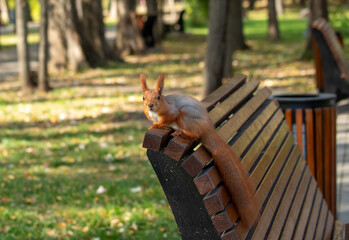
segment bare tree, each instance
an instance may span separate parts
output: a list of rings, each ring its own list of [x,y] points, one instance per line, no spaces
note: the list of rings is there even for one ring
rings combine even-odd
[[[278,23],[276,8],[275,1],[277,0],[268,0],[268,38],[271,40],[280,40],[281,38]]]
[[[118,15],[119,21],[117,25],[117,34],[115,46],[120,55],[125,55],[134,53],[139,54],[145,50],[145,45],[137,22],[135,10],[136,6],[136,0],[118,0],[117,4]]]
[[[47,66],[48,60],[48,33],[47,35],[48,29],[48,11],[47,6],[48,8],[47,0],[40,0],[41,8],[40,29],[40,35],[39,52],[38,57],[39,55],[39,60],[38,81],[38,87],[39,91],[41,91],[45,92],[49,90],[49,83]]]
[[[16,0],[16,20],[17,42],[17,49],[19,69],[19,78],[21,85],[22,92],[27,93],[32,92],[33,85],[30,78],[29,53],[27,38],[27,19],[26,14],[27,0]]]
[[[50,0],[50,18],[49,25],[50,53],[50,64],[53,70],[59,70],[68,68],[75,71],[85,66],[90,67],[94,67],[103,65],[109,60],[118,60],[116,55],[109,47],[106,41],[104,33],[104,27],[101,0]]]

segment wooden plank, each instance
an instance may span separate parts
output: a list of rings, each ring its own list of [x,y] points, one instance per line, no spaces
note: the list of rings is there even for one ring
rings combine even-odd
[[[317,181],[317,183],[321,191],[323,192],[324,188],[323,169],[324,171],[323,160],[323,150],[324,146],[323,131],[323,112],[321,108],[317,108],[313,111],[315,111],[315,132],[316,158],[316,175],[315,177]]]
[[[299,159],[299,149],[293,147],[292,151],[290,156],[286,158],[285,168],[280,167],[278,168],[270,169],[269,173],[275,176],[264,179],[261,187],[257,190],[257,194],[258,198],[262,200],[267,199],[268,201],[256,228],[253,233],[252,239],[264,239],[265,236],[268,230],[268,226],[271,224],[275,211],[283,192],[287,185],[289,179]],[[269,200],[265,194],[266,189],[269,195],[270,190],[272,190]],[[279,161],[274,162],[284,164],[284,160],[279,159]],[[275,182],[275,187],[273,190],[272,187],[274,180]],[[279,170],[281,170],[280,176],[278,178]],[[275,171],[276,173],[272,172],[270,171]]]
[[[273,101],[268,104],[268,105],[257,117],[238,138],[236,141],[232,146],[233,151],[235,152],[237,156],[241,156],[242,154],[248,147],[263,127],[272,116],[278,108],[278,104],[274,101]]]
[[[209,116],[211,119],[213,124],[215,125],[219,124],[235,110],[247,98],[252,95],[257,88],[259,84],[257,81],[250,81],[245,84],[232,94],[220,104],[213,109],[209,112]],[[175,160],[179,161],[188,150],[191,149],[193,143],[187,139],[180,136],[175,136],[177,137],[172,138],[169,143],[164,152],[165,155]]]
[[[307,225],[310,213],[312,208],[315,195],[317,191],[315,178],[311,178],[309,189],[303,205],[301,210],[301,214],[299,216],[296,227],[295,231],[291,239],[303,239],[305,230],[306,230]]]
[[[231,229],[227,231],[222,234],[221,239],[222,240],[240,240],[240,238],[236,231],[234,230],[236,229]]]
[[[291,205],[292,205],[294,199],[301,180],[303,176],[305,166],[306,166],[305,160],[303,158],[299,160],[295,169],[291,176],[291,179],[283,196],[279,201],[282,201],[279,204],[275,218],[274,217],[273,222],[269,232],[268,239],[280,239],[279,235],[281,234],[284,225]]]
[[[332,134],[331,127],[331,113],[329,108],[325,108],[323,109],[323,113],[324,129],[323,127],[324,135],[324,141],[326,141],[324,145],[324,189],[323,194],[328,206],[332,207],[332,193],[331,189],[333,178],[335,178],[332,173],[332,161],[336,160],[335,159],[331,159],[332,155],[331,151],[332,143],[327,141],[330,141],[332,140],[331,132]]]
[[[326,222],[328,213],[328,209],[327,205],[325,201],[322,201],[322,204],[318,220],[318,223],[316,225],[316,232],[314,240],[315,239],[323,239],[325,227]]]
[[[303,110],[301,109],[296,109],[295,113],[296,117],[296,140],[300,150],[300,153],[303,154]]]
[[[307,194],[308,189],[310,182],[311,176],[311,172],[307,169],[306,168],[305,172],[298,189],[297,190],[296,196],[294,200],[288,217],[283,230],[282,234],[281,239],[292,239],[292,235],[301,209],[305,198]]]
[[[255,162],[258,158],[262,151],[266,146],[270,140],[270,139],[274,133],[280,125],[284,117],[280,108],[268,123],[266,127],[264,128],[258,136],[256,140],[252,145],[246,154],[242,159],[241,162],[245,169],[249,171]]]
[[[328,216],[327,217],[324,231],[324,235],[323,239],[326,240],[330,240],[332,239],[332,235],[334,226],[334,218],[332,214],[330,213],[332,212],[328,212]]]
[[[278,111],[273,117],[261,134],[260,134],[259,138],[255,143],[249,150],[248,152],[242,160],[245,169],[248,169],[244,163],[250,161],[254,161],[261,152],[265,146],[268,142],[271,136],[276,130],[276,129],[280,124],[283,118],[283,115],[281,111]],[[204,202],[209,201],[214,201],[214,208],[212,203],[206,203],[209,207],[208,210],[210,214],[217,213],[218,211],[222,211],[228,202],[229,199],[226,199],[224,194],[222,200],[220,195],[223,190],[226,191],[224,187],[218,191],[215,190],[206,197],[204,198]]]
[[[210,110],[218,103],[222,101],[244,84],[246,81],[247,76],[240,74],[235,74],[233,77],[217,89],[204,99],[202,100],[202,104],[209,110]]]
[[[305,109],[305,114],[306,134],[306,158],[308,166],[313,176],[315,177],[315,147],[314,143],[315,139],[314,130],[314,124],[313,109]]]
[[[231,228],[238,218],[239,215],[237,213],[233,204],[231,202],[224,211],[217,214],[213,216],[212,217],[211,219],[218,233],[222,233],[222,232],[227,230]]]
[[[227,121],[217,132],[221,137],[224,132],[229,132],[231,136],[229,138],[234,135],[241,127],[252,115],[268,98],[272,92],[268,89],[264,87],[262,90],[258,91],[256,95],[252,98],[240,109],[239,109],[237,113],[232,116],[232,118]],[[211,159],[209,153],[205,150],[203,146],[201,146],[182,163],[183,168],[193,177],[197,175],[206,165]],[[225,139],[226,142],[228,139]]]
[[[160,151],[165,145],[170,137],[172,130],[166,129],[155,128],[148,130],[145,134],[145,135],[142,147],[151,150],[156,151]]]
[[[315,197],[312,208],[310,217],[306,230],[304,237],[304,239],[313,239],[315,234],[316,226],[321,208],[322,200],[322,195],[320,191],[318,190]]]
[[[222,180],[220,175],[216,167],[214,166],[210,166],[201,173],[201,174],[194,178],[194,182],[200,194],[203,195],[209,192],[214,190]]]
[[[259,82],[253,80],[248,82],[241,87],[220,104],[209,112],[209,116],[211,119],[214,125],[221,124],[222,120],[229,116],[236,107],[237,107],[250,96],[254,93],[253,92],[258,88]]]
[[[289,134],[287,134],[288,126],[285,122],[283,125],[284,126],[283,132],[280,128],[279,134],[273,140],[277,139],[277,141],[272,142],[269,146],[262,158],[250,176],[250,180],[257,185],[262,181],[260,185],[257,190],[257,198],[263,203],[272,187],[274,182],[278,175],[288,155],[291,150],[293,143],[293,137]],[[243,224],[238,224],[236,230],[235,230],[241,239],[245,239],[249,231],[249,229],[244,228]],[[280,142],[282,142],[285,135],[286,135],[286,140],[282,144],[281,149],[279,149]],[[258,221],[261,222],[261,220]]]
[[[287,123],[289,127],[289,130],[287,131],[292,132],[292,124],[293,126],[292,116],[293,110],[291,109],[286,109],[285,112],[285,118]]]
[[[271,142],[262,156],[260,160],[255,168],[251,174],[250,178],[251,180],[254,184],[256,186],[259,184],[263,177],[266,173],[268,168],[274,159],[274,158],[277,154],[279,150],[280,144],[286,137],[288,128],[288,125],[284,122]],[[293,143],[289,143],[287,144],[291,144]]]
[[[222,185],[220,185],[214,190],[205,196],[203,200],[204,203],[206,208],[209,215],[212,215],[224,210],[231,198],[226,188]]]

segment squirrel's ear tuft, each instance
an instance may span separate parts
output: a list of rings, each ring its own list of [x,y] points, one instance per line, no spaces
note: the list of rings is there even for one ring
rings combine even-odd
[[[143,92],[146,92],[144,91],[148,90],[146,82],[146,79],[145,74],[141,73],[140,76],[141,83]]]
[[[161,96],[164,86],[164,81],[165,75],[163,74],[161,74],[158,78],[156,86],[156,89],[159,93]]]

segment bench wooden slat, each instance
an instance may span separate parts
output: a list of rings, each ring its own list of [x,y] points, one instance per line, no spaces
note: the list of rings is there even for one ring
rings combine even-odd
[[[306,229],[310,213],[312,208],[313,202],[317,189],[317,185],[315,180],[312,176],[309,188],[303,205],[301,210],[301,214],[299,216],[294,234],[293,235],[292,239],[303,239],[305,230]]]
[[[315,137],[314,132],[314,126],[313,124],[314,120],[313,113],[313,109],[305,109],[305,115],[306,135],[306,157],[308,165],[309,168],[312,173],[313,176],[317,176],[315,174],[315,162],[314,141]]]
[[[333,232],[334,218],[332,214],[330,212],[327,217],[325,226],[324,230],[324,234],[323,239],[326,240],[331,240],[332,238]]]
[[[278,106],[273,100],[268,105],[247,128],[234,144],[232,147],[234,152],[239,156],[245,151],[255,136],[261,129],[270,118],[276,110]],[[218,170],[213,167],[211,167],[199,175],[193,180],[198,187],[198,189],[201,194],[205,194],[217,187],[219,183],[218,179],[220,178],[216,175],[219,175]],[[210,177],[213,177],[213,179],[209,180]]]
[[[299,184],[303,176],[305,165],[306,167],[305,159],[301,158],[298,163],[295,169],[293,174],[291,175],[291,179],[285,191],[285,193],[281,201],[279,206],[271,228],[269,234],[268,239],[280,239],[279,236],[285,223],[291,204],[294,201],[290,201],[290,200],[295,198],[295,194],[299,186]]]
[[[271,120],[260,135],[261,136],[258,140],[264,141],[263,144],[254,144],[242,160],[243,163],[246,159],[254,159],[254,156],[252,157],[250,156],[254,155],[259,155],[262,150],[266,145],[269,140],[270,136],[274,133],[279,125],[280,125],[282,118],[279,113],[275,114]],[[204,202],[207,207],[208,212],[211,214],[216,213],[220,211],[223,211],[227,204],[229,200],[230,199],[226,189],[222,186],[220,186],[218,192],[216,188],[213,192],[212,192],[208,194],[208,196],[204,198]],[[208,207],[213,205],[214,204],[211,202],[214,202],[216,207]],[[271,132],[267,134],[266,131],[267,131]],[[228,195],[228,199],[226,198]],[[267,138],[264,137],[267,136]]]
[[[323,239],[325,227],[327,217],[328,213],[328,209],[327,205],[325,201],[322,201],[322,204],[318,220],[318,223],[316,225],[316,232],[314,240],[315,239]]]
[[[142,147],[145,148],[155,151],[160,151],[167,143],[169,138],[172,131],[173,130],[166,129],[154,128],[152,129],[147,131],[145,135]]]
[[[290,211],[290,215],[288,217],[283,230],[282,234],[281,239],[291,239],[298,217],[300,213],[301,208],[307,193],[311,178],[311,173],[306,169],[298,189],[297,190],[296,196],[293,202],[292,201],[292,206]]]
[[[262,203],[266,199],[273,185],[275,180],[279,174],[285,161],[289,158],[287,158],[292,149],[293,142],[293,138],[288,133],[287,135],[282,133],[278,136],[287,136],[281,147],[281,149],[277,146],[270,144],[270,146],[263,156],[265,161],[260,161],[256,168],[255,168],[249,178],[256,183],[262,182],[258,188],[256,193],[258,198]],[[247,236],[249,229],[244,228],[242,224],[238,224],[237,228],[235,230],[242,240]],[[285,124],[282,126],[286,126],[285,131],[287,132],[287,125]],[[260,172],[267,172],[265,175]],[[267,171],[268,167],[270,169]]]
[[[258,199],[266,199],[267,201],[265,208],[256,228],[253,233],[253,239],[263,239],[267,232],[268,228],[272,221],[275,210],[280,198],[282,197],[283,190],[285,189],[287,182],[291,175],[299,159],[299,150],[295,147],[293,147],[292,151],[289,157],[286,157],[286,162],[284,167],[276,170],[282,169],[281,170],[280,176],[272,179],[268,179],[268,181],[263,181],[261,189],[267,188],[266,184],[270,184],[270,181],[276,181],[271,184],[276,184],[273,190],[271,185],[270,187],[272,191],[268,200],[267,196],[270,194],[264,197],[264,193],[263,190],[261,195],[257,189],[257,196],[262,196],[264,198],[260,197]],[[283,164],[284,164],[284,161],[279,161]]]
[[[257,81],[250,81],[241,87],[233,93],[226,99],[221,103],[210,111],[209,115],[214,125],[220,124],[223,120],[231,114],[241,103],[245,101],[246,98],[252,95],[257,88],[259,84]],[[165,150],[164,154],[171,158],[175,160],[180,160],[185,153],[190,149],[193,143],[190,141],[180,136],[175,136],[177,137],[172,138],[169,143]]]
[[[293,118],[292,115],[292,109],[286,109],[285,114],[285,119],[289,126],[289,132],[292,132],[292,121],[293,123],[292,118]]]
[[[224,84],[217,89],[204,99],[203,98],[202,103],[207,109],[209,111],[218,103],[222,101],[244,84],[246,81],[247,76],[240,74],[236,74]]]
[[[225,210],[217,214],[212,217],[212,221],[215,226],[218,233],[221,233],[226,230],[232,228],[234,224],[237,220],[238,219],[238,215],[233,204],[232,203],[228,205]]]
[[[277,129],[280,125],[283,119],[283,115],[281,110],[279,109],[274,115],[267,125],[258,136],[256,140],[252,145],[248,152],[246,154],[242,159],[241,161],[244,167],[249,171],[255,163],[251,160],[257,160],[262,151],[266,146],[268,142]]]
[[[242,134],[236,141],[232,146],[233,151],[235,152],[237,156],[241,156],[243,153],[248,147],[259,132],[267,122],[272,116],[278,108],[278,104],[274,101],[271,101],[268,105],[257,117],[253,122]]]
[[[269,89],[265,88],[261,90],[240,109],[239,109],[237,113],[223,125],[224,126],[217,131],[219,135],[224,138],[223,133],[230,131],[231,135],[235,135],[238,130],[242,125],[243,123],[247,121],[258,108],[267,100],[271,93]],[[189,174],[193,177],[197,175],[206,165],[211,159],[210,155],[206,151],[202,145],[189,157],[182,163],[183,168],[186,169]],[[228,141],[227,136],[224,140]]]
[[[318,223],[318,218],[321,208],[322,199],[322,195],[320,191],[318,189],[317,191],[314,202],[313,203],[310,217],[306,230],[305,234],[304,239],[313,239],[314,237],[317,221]]]
[[[203,200],[206,208],[209,215],[212,215],[219,212],[224,210],[225,206],[226,207],[230,200],[231,199],[228,192],[224,186],[222,185],[220,185],[214,190],[205,196]]]

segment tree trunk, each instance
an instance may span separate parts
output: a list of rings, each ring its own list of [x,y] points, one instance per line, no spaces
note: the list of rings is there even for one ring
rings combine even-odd
[[[282,16],[284,13],[283,0],[276,0],[276,8],[277,16]]]
[[[74,71],[88,66],[93,67],[104,65],[109,59],[114,60],[118,60],[117,56],[110,49],[106,41],[104,33],[104,27],[101,0],[50,0],[50,24],[49,28],[50,50],[50,67],[57,71],[67,68]]]
[[[41,9],[40,26],[40,31],[39,56],[39,60],[38,81],[38,87],[39,91],[47,92],[49,89],[49,83],[47,67],[48,57],[48,33],[47,35],[48,27],[48,17],[47,0],[40,0]]]
[[[246,44],[245,37],[243,31],[243,13],[242,0],[234,0],[230,3],[231,5],[229,12],[229,13],[233,19],[231,24],[234,38],[233,36],[233,47],[234,45],[233,51],[240,49],[247,49],[250,47]]]
[[[321,17],[327,20],[328,20],[328,11],[327,0],[310,0],[309,5],[309,10],[310,10],[309,14],[307,30],[307,40],[304,53],[303,52],[302,58],[305,59],[311,58],[312,54],[312,39],[311,28],[312,24],[316,19]]]
[[[148,0],[146,1],[147,9],[147,19],[142,30],[142,35],[145,43],[147,47],[154,47],[160,40],[160,30],[158,27],[158,7],[157,0]]]
[[[117,25],[117,34],[115,46],[120,55],[122,56],[135,53],[136,54],[140,54],[145,50],[145,46],[137,21],[135,12],[136,2],[135,0],[118,0],[118,8],[117,6],[118,11],[119,21]]]
[[[227,65],[225,58],[226,50],[226,46],[227,14],[228,4],[227,0],[210,0],[209,25],[209,33],[207,39],[207,44],[205,61],[204,74],[204,82],[203,95],[206,96],[208,95],[222,84],[224,65]]]
[[[277,17],[275,2],[275,0],[268,0],[268,37],[269,39],[274,41],[279,40],[281,39],[280,34]]]
[[[255,2],[258,0],[249,0],[249,10],[253,10],[255,5]]]
[[[2,22],[8,23],[10,19],[10,16],[8,4],[6,0],[0,0],[0,22],[4,21]]]
[[[25,9],[27,4],[26,0],[16,0],[16,20],[17,42],[17,49],[19,69],[19,78],[21,85],[22,92],[27,93],[31,92],[33,87],[30,80],[29,65],[29,52],[27,38],[27,26]]]

